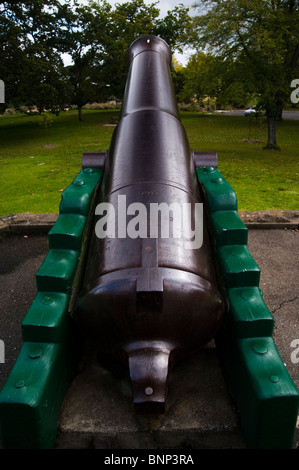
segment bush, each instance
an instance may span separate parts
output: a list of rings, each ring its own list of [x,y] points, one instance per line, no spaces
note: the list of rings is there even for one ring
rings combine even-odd
[[[85,109],[94,110],[116,109],[120,109],[121,105],[121,103],[120,101],[112,100],[111,101],[100,103],[95,102],[86,104],[83,108]]]

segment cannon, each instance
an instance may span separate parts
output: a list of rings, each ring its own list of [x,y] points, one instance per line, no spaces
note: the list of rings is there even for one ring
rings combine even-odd
[[[179,116],[170,71],[171,56],[169,47],[162,39],[148,35],[134,41],[129,50],[130,68],[120,118],[107,152],[83,153],[81,171],[62,193],[58,219],[48,234],[49,252],[36,274],[37,294],[22,322],[23,345],[12,370],[0,393],[0,444],[5,448],[49,448],[54,447],[62,404],[80,361],[81,338],[88,338],[99,352],[99,358],[109,367],[116,362],[122,365],[130,377],[134,417],[140,417],[139,413],[167,413],[167,388],[169,372],[176,363],[203,348],[213,338],[224,375],[240,416],[240,424],[246,448],[293,448],[299,402],[299,392],[288,373],[272,339],[274,320],[265,303],[259,285],[260,271],[247,246],[248,230],[239,217],[236,194],[218,169],[218,158],[214,152],[197,152],[191,149]]]
[[[119,122],[114,132],[109,153],[104,161],[104,178],[98,198],[82,290],[79,295],[74,315],[80,328],[104,354],[112,355],[129,366],[135,408],[140,410],[163,411],[167,393],[167,377],[172,364],[202,348],[214,337],[223,316],[225,305],[218,288],[206,225],[203,218],[202,201],[195,176],[195,164],[204,166],[216,156],[196,154],[190,149],[185,131],[181,123],[170,72],[171,56],[168,45],[161,39],[153,36],[146,36],[136,40],[129,49],[130,67]],[[97,167],[97,157],[84,154],[82,167]]]

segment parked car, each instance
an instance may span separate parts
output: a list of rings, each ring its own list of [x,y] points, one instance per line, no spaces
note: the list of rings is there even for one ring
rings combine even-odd
[[[255,115],[261,116],[265,115],[265,110],[261,108],[256,109],[256,107],[251,107],[247,109],[246,109],[244,113],[244,116],[257,116]]]
[[[252,108],[246,109],[244,113],[244,116],[251,116],[256,114],[256,110],[253,106]]]

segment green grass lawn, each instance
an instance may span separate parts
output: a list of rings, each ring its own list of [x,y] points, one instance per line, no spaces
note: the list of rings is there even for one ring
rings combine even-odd
[[[255,118],[249,118],[233,116],[205,116],[187,114],[183,116],[182,121],[189,137],[190,146],[196,150],[214,151],[218,152],[218,168],[232,186],[237,195],[239,210],[299,210],[299,120],[285,120],[277,123],[277,136],[281,151],[263,150],[267,140],[267,125],[266,120],[257,124]],[[261,143],[252,143],[260,139]]]
[[[81,160],[83,152],[103,151],[109,148],[112,134],[114,128],[106,125],[117,115],[117,111],[83,111],[83,121],[79,123],[76,111],[69,111],[53,117],[54,122],[51,128],[46,129],[40,125],[40,116],[0,116],[0,123],[0,185],[1,189],[0,216],[15,213],[31,212],[38,213],[58,213],[62,190],[70,184],[81,168]],[[266,123],[255,126],[255,120],[241,116],[206,115],[184,112],[180,115],[192,148],[198,151],[214,151],[218,152],[219,170],[230,183],[238,196],[239,210],[298,209],[299,137],[299,121],[283,121],[278,123],[278,142],[281,147],[281,151],[262,150],[266,140]],[[257,140],[264,140],[259,143],[252,143]]]

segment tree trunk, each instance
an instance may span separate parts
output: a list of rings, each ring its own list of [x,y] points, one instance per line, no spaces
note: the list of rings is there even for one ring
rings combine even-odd
[[[78,111],[79,121],[83,121],[82,112],[82,106],[78,106]]]
[[[268,112],[267,114],[268,134],[268,139],[266,147],[268,149],[280,150],[277,144],[276,128],[277,126],[277,113],[275,112]]]
[[[278,120],[282,120],[283,119],[282,115],[283,111],[283,104],[282,102],[279,106],[278,104],[278,113],[277,118]]]

